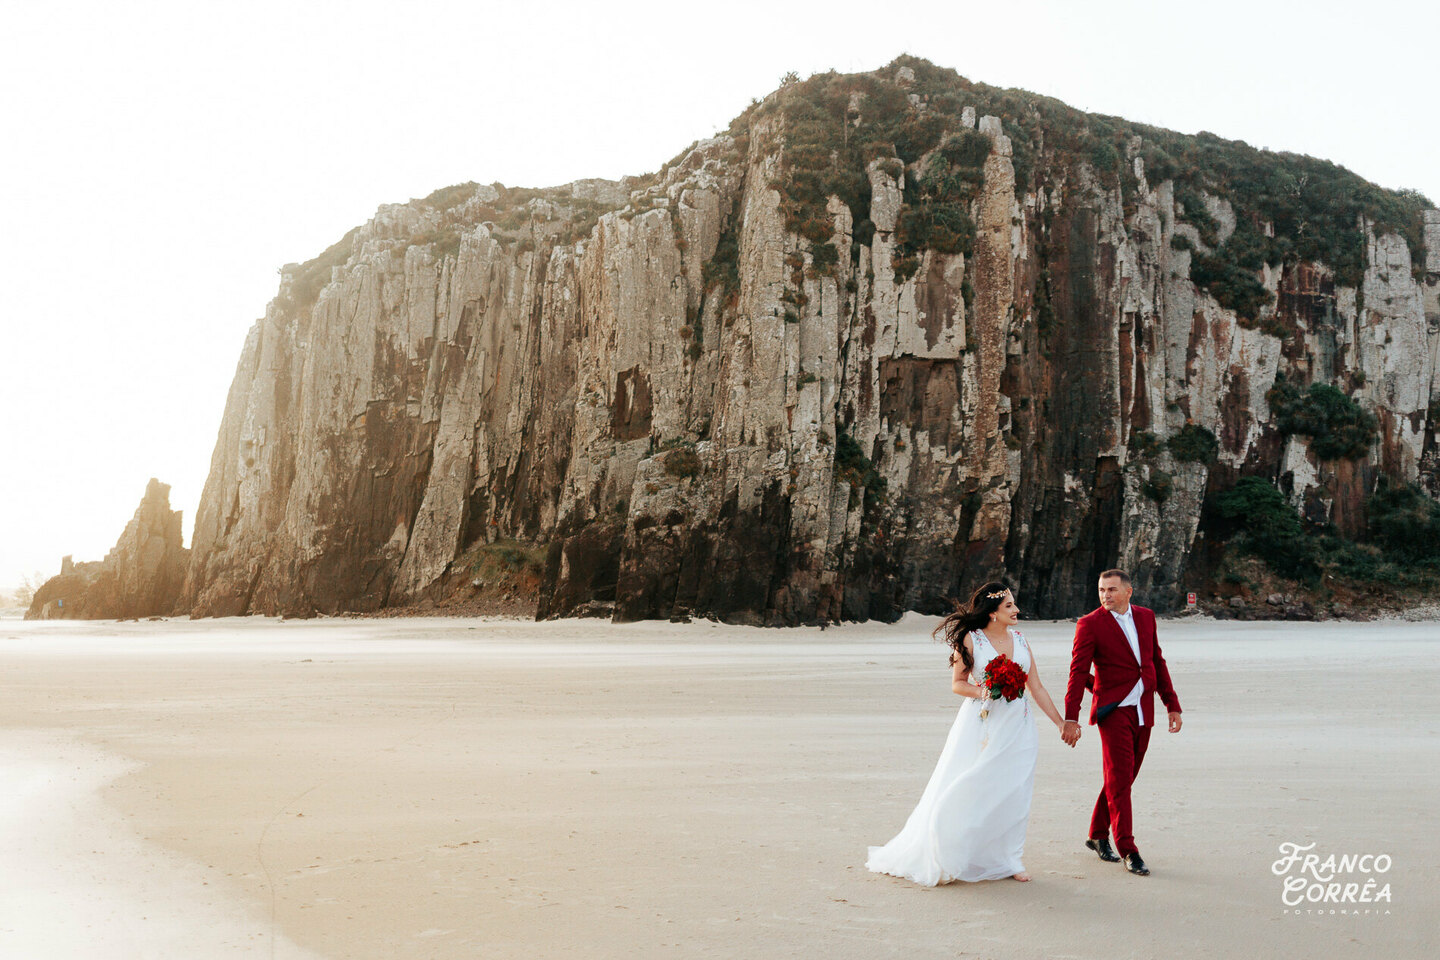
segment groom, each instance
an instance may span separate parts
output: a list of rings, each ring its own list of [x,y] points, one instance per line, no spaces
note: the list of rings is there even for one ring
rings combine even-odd
[[[1142,876],[1150,874],[1135,845],[1132,829],[1131,788],[1142,762],[1155,721],[1154,696],[1157,691],[1168,711],[1168,729],[1172,734],[1181,730],[1181,710],[1156,634],[1156,617],[1151,610],[1130,604],[1132,588],[1128,573],[1114,568],[1099,575],[1099,608],[1077,621],[1065,703],[1063,741],[1073,747],[1082,734],[1078,718],[1084,689],[1092,688],[1090,723],[1100,728],[1104,783],[1095,806],[1086,845],[1107,862],[1123,861],[1126,871]],[[1114,835],[1120,856],[1111,851],[1108,834]]]

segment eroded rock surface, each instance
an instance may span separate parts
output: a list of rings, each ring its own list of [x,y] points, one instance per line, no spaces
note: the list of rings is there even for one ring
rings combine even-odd
[[[53,577],[37,590],[25,619],[101,619],[161,616],[172,614],[186,577],[190,552],[183,547],[181,512],[169,509],[169,486],[152,478],[134,515],[115,544],[102,561],[75,564],[66,556],[60,575]]]
[[[1438,260],[1416,271],[1404,239],[1366,227],[1368,265],[1360,288],[1340,286],[1326,264],[1299,261],[1263,270],[1273,301],[1260,325],[1244,323],[1190,279],[1201,233],[1180,218],[1172,182],[1148,182],[1140,156],[1125,156],[1139,188],[1104,181],[1086,165],[1047,168],[1043,153],[1021,186],[1005,123],[967,107],[954,128],[989,138],[969,253],[924,252],[912,274],[896,271],[906,172],[878,159],[869,165],[868,209],[829,199],[835,263],[815,264],[815,243],[789,231],[777,180],[786,147],[782,116],[757,112],[746,128],[699,143],[656,176],[524,192],[470,184],[381,210],[318,261],[288,268],[279,294],[249,334],[236,371],[199,512],[182,607],[196,616],[379,609],[426,598],[475,544],[511,540],[548,548],[538,615],[607,612],[620,619],[701,615],[766,625],[948,610],[946,599],[993,574],[1014,579],[1032,616],[1069,616],[1091,604],[1095,573],[1118,562],[1134,572],[1139,593],[1161,610],[1180,602],[1206,493],[1262,471],[1344,529],[1382,471],[1437,489]],[[1265,396],[1282,369],[1301,383],[1349,381],[1382,426],[1369,459],[1322,464],[1302,439],[1278,434]],[[1221,447],[1212,462],[1178,461],[1164,444],[1190,423],[1213,431]],[[1205,198],[1222,240],[1237,224],[1227,202]],[[1426,237],[1440,237],[1440,213],[1426,222]]]

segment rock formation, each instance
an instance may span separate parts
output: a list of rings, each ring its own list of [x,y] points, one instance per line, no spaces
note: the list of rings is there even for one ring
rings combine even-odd
[[[993,574],[1011,578],[1031,616],[1067,616],[1086,608],[1099,569],[1126,565],[1149,604],[1168,609],[1203,575],[1207,495],[1259,474],[1345,532],[1364,530],[1363,505],[1381,473],[1440,492],[1436,367],[1440,346],[1440,215],[1415,198],[1379,190],[1328,164],[1084,115],[1047,99],[972,83],[919,60],[879,72],[789,84],[652,175],[532,191],[465,183],[378,213],[312,262],[286,266],[279,293],[245,340],[199,510],[182,607],[195,615],[369,611],[422,599],[459,580],[468,550],[504,541],[546,549],[537,614],[609,611],[618,619],[702,615],[771,625],[948,610],[947,598]],[[1307,436],[1279,423],[1266,396],[1283,383],[1336,385],[1377,423],[1360,456],[1322,459]]]
[[[25,619],[95,619],[128,618],[169,615],[173,610],[185,580],[190,554],[183,546],[181,512],[169,510],[169,486],[152,478],[134,515],[115,544],[102,561],[74,564],[69,556],[64,559],[61,574],[49,580],[37,590]]]

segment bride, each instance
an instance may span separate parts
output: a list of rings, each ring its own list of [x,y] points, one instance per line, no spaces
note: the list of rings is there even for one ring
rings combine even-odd
[[[952,648],[953,692],[967,699],[960,709],[931,778],[900,833],[882,847],[870,847],[866,866],[870,871],[902,877],[927,886],[956,881],[977,881],[1007,877],[1029,881],[1021,860],[1030,806],[1038,748],[1036,729],[1029,710],[1030,698],[1063,733],[1064,722],[1041,682],[1025,637],[1013,628],[1018,621],[1018,608],[1008,587],[992,581],[978,589],[966,607],[959,606],[936,627]],[[1029,695],[1010,701],[991,699],[982,682],[987,663],[1002,653],[1028,673],[1025,687]]]

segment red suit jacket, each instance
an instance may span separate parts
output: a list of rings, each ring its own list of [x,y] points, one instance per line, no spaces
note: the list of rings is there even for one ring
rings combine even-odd
[[[1141,701],[1146,725],[1155,724],[1154,697],[1157,692],[1169,712],[1182,712],[1157,638],[1155,614],[1150,609],[1131,604],[1141,658],[1138,664],[1123,630],[1110,612],[1102,606],[1081,618],[1077,624],[1065,701],[1064,719],[1078,721],[1083,691],[1092,687],[1090,723],[1094,724],[1125,698],[1138,680],[1145,681]]]

